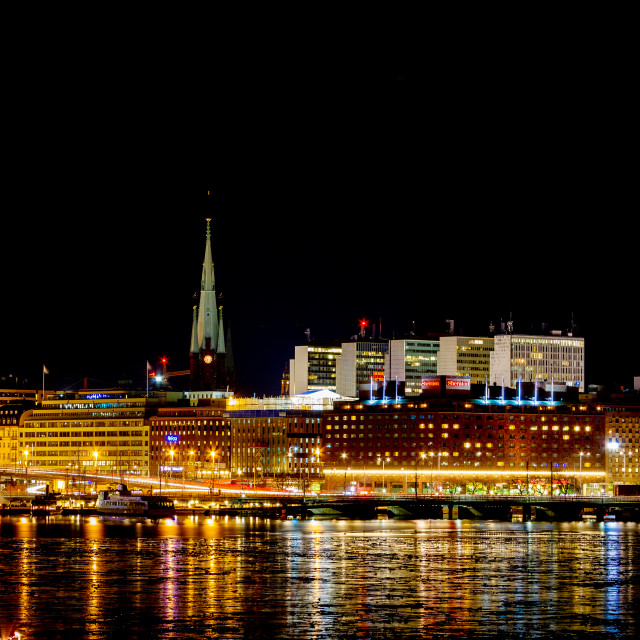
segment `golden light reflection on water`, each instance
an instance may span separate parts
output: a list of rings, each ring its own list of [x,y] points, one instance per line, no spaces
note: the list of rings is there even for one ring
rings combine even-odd
[[[102,615],[101,598],[101,593],[103,578],[103,569],[101,559],[99,543],[97,539],[102,536],[92,536],[90,543],[88,561],[88,585],[86,614],[87,628],[90,633],[95,633],[98,629],[99,621]],[[99,524],[97,523],[91,523],[92,528]]]
[[[85,618],[85,638],[118,637],[112,630],[128,628],[133,638],[147,630],[145,620],[154,619],[159,638],[164,630],[180,638],[223,638],[233,640],[247,637],[312,638],[428,637],[434,635],[504,634],[537,637],[543,627],[560,631],[600,633],[600,637],[633,637],[640,576],[635,560],[640,554],[640,525],[619,523],[521,524],[461,521],[264,521],[248,518],[191,518],[183,520],[127,523],[103,519],[68,521],[65,527],[15,520],[0,540],[4,611],[0,611],[0,637],[11,627],[10,610],[26,639],[46,636],[46,624]]]
[[[164,566],[164,595],[163,599],[165,619],[170,621],[175,618],[178,607],[178,597],[179,593],[177,581],[177,563],[176,556],[177,552],[181,546],[181,540],[170,538],[165,541]]]

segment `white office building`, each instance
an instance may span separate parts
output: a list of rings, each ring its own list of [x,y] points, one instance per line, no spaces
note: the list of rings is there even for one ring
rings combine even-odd
[[[583,393],[585,389],[584,339],[572,336],[552,335],[543,336],[506,334],[493,337],[494,349],[491,355],[489,380],[491,384],[502,385],[515,389],[519,381],[524,382],[564,384],[568,387],[577,387]]]
[[[440,343],[438,339],[433,340],[419,339],[397,339],[389,341],[389,349],[385,360],[385,371],[386,379],[392,382],[396,380],[405,383],[405,396],[418,396],[422,391],[422,378],[437,375],[437,365]]]
[[[342,348],[338,345],[324,345],[312,343],[295,347],[295,358],[290,360],[289,370],[290,378],[289,394],[293,396],[310,391],[326,389],[336,392],[336,360],[342,353]]]
[[[444,336],[440,338],[440,349],[437,362],[437,375],[460,376],[469,376],[472,384],[484,384],[490,375],[490,355],[494,349],[494,338],[481,337]]]
[[[358,340],[356,341],[342,343],[342,353],[336,363],[336,390],[338,394],[348,397],[358,397],[359,391],[363,385],[369,386],[372,377],[380,378],[384,376],[385,356],[388,346],[387,341]]]

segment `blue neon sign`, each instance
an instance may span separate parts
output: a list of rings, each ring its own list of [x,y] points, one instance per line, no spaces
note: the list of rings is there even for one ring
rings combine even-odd
[[[177,443],[179,439],[177,435],[172,435],[170,434],[166,436],[166,441],[172,443]]]

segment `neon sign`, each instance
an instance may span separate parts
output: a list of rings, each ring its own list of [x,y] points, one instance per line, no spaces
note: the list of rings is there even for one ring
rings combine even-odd
[[[170,435],[170,434],[166,436],[166,441],[172,443],[176,443],[180,440],[179,439],[177,435]]]

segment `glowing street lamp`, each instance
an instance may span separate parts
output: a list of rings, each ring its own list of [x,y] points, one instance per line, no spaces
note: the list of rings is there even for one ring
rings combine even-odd
[[[345,466],[344,475],[343,491],[346,493],[346,482],[347,470],[346,463],[347,453],[343,452],[341,455],[342,458]]]
[[[385,469],[384,471],[385,461],[388,462],[391,460],[387,457],[385,458],[381,458],[379,455],[378,460],[378,462],[382,461],[382,468],[383,488],[383,493],[386,493],[386,486],[384,478]]]
[[[580,495],[582,495],[583,491],[582,469],[582,459],[584,455],[590,456],[590,453],[585,453],[581,451],[579,454],[580,458]]]
[[[415,465],[415,481],[414,490],[415,496],[417,499],[418,487],[418,466],[417,468],[418,460],[418,456],[416,456]],[[423,453],[421,453],[419,457],[424,461],[426,455],[423,451]]]
[[[441,457],[444,456],[449,456],[448,452],[438,452],[437,457],[438,455],[438,483],[441,484],[440,473],[440,467]]]
[[[97,486],[97,472],[98,474],[97,465],[98,451],[94,451],[93,453],[94,459],[94,468],[96,476],[95,478],[96,484]]]

